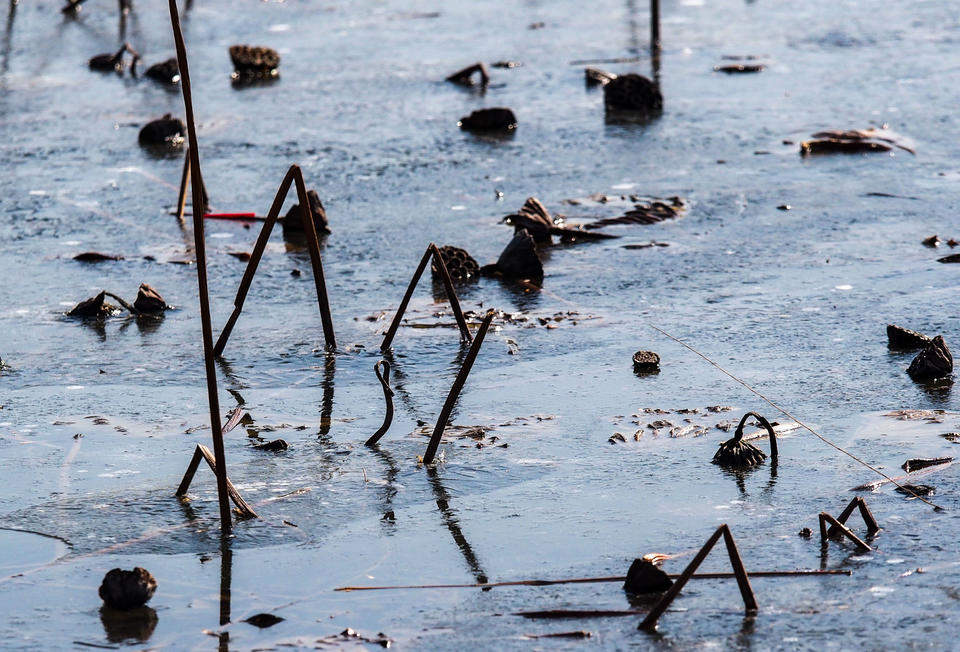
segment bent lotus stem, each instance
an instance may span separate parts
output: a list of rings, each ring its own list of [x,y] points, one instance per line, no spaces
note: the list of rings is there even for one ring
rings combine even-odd
[[[666,610],[711,551],[722,536],[727,550],[733,573],[736,578],[747,615],[757,614],[758,606],[737,546],[727,525],[723,523],[710,537],[671,587],[651,609],[638,628],[649,632],[655,631],[658,620]]]
[[[841,513],[836,520],[842,524],[846,524],[847,520],[852,514],[854,510],[858,508],[862,518],[868,530],[868,537],[876,534],[881,529],[867,506],[865,500],[859,496],[852,499]],[[826,534],[827,538],[835,538],[841,531],[835,526],[831,525]]]
[[[389,383],[390,369],[390,363],[386,360],[380,360],[374,366],[374,370],[383,390],[386,407],[386,411],[383,423],[379,429],[365,442],[365,446],[374,446],[388,430],[391,425],[394,411],[392,398],[394,393]]]
[[[771,463],[776,464],[778,457],[778,448],[775,431],[769,422],[762,416],[753,412],[747,412],[742,418],[737,427],[734,438],[737,443],[743,440],[743,428],[748,418],[752,416],[765,428],[769,436],[771,449]]]
[[[423,458],[423,464],[428,465],[433,462],[444,431],[453,409],[457,401],[472,367],[495,314],[495,310],[489,310],[483,320],[474,339],[463,363],[445,401]]]
[[[386,352],[390,347],[402,320],[403,316],[414,291],[422,276],[431,257],[436,265],[444,284],[445,290],[457,323],[462,341],[468,343],[473,339],[465,320],[451,278],[438,248],[434,243],[429,243],[407,288],[395,315],[381,345],[381,351]]]
[[[243,309],[244,303],[273,228],[278,219],[284,201],[292,185],[294,185],[300,206],[304,207],[300,214],[310,256],[314,277],[326,348],[332,350],[336,348],[336,342],[319,245],[302,172],[299,166],[292,164],[280,185],[252,252],[234,300],[234,309],[218,338],[214,350],[214,356],[221,356],[234,327]],[[188,176],[192,169],[192,162],[191,167],[183,173]],[[195,221],[197,211],[194,206]]]

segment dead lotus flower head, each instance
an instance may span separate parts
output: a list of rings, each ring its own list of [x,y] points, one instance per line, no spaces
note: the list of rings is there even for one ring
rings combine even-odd
[[[743,440],[743,428],[748,418],[752,416],[767,430],[771,444],[771,457],[775,464],[777,460],[777,446],[775,433],[770,423],[762,416],[751,411],[744,415],[736,429],[734,437],[720,444],[719,448],[713,458],[712,463],[728,468],[738,469],[747,468],[761,464],[766,459],[767,455],[757,447]]]
[[[640,374],[659,373],[660,357],[657,353],[652,351],[640,350],[633,355],[634,372]]]
[[[270,79],[278,76],[277,69],[280,63],[280,58],[276,50],[271,48],[245,45],[234,45],[229,48],[229,54],[235,69],[233,75],[234,79],[241,80]]]
[[[479,275],[479,266],[476,260],[464,249],[448,245],[437,248],[451,278],[455,282],[463,282],[476,279]],[[431,272],[434,280],[441,280],[440,272],[435,263],[431,263]]]
[[[157,587],[157,581],[148,570],[136,566],[133,570],[127,571],[117,568],[110,570],[105,576],[99,589],[99,595],[107,606],[114,609],[125,610],[135,609],[142,606],[152,598]]]

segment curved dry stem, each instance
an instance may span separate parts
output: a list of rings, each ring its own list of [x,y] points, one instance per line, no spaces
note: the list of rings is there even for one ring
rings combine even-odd
[[[386,407],[386,411],[383,424],[364,444],[368,446],[372,446],[376,444],[388,430],[392,422],[394,410],[392,398],[394,393],[389,383],[390,369],[390,363],[386,360],[379,360],[374,366],[375,373],[382,386]]]

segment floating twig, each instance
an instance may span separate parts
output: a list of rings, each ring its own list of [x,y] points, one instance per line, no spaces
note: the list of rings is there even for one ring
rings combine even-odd
[[[640,61],[639,57],[635,56],[633,57],[621,57],[605,58],[585,59],[573,60],[567,63],[572,66],[587,65],[609,64],[630,63],[636,63]]]
[[[552,580],[543,580],[535,579],[466,584],[401,585],[391,586],[355,586],[339,587],[333,590],[342,592],[382,590],[421,589],[444,589],[475,588],[484,589],[511,586],[548,586],[570,584],[601,583],[621,583],[626,580],[626,576],[600,576],[602,577],[571,578]],[[772,571],[755,571],[750,573],[750,577],[768,578],[773,577],[797,577],[835,575],[851,576],[852,570],[828,570],[804,569],[802,570]],[[731,579],[737,576],[732,572],[713,572],[711,573],[695,573],[689,578],[698,580],[717,579]],[[667,574],[672,579],[680,578],[682,574]]]
[[[394,411],[392,398],[394,393],[389,384],[390,372],[390,363],[386,360],[380,360],[374,366],[374,370],[377,377],[381,384],[383,390],[386,409],[384,420],[381,426],[364,444],[370,446],[375,445],[388,430],[391,425]],[[381,374],[381,368],[384,370]]]
[[[219,404],[213,346],[212,330],[207,279],[203,211],[195,209],[204,206],[202,175],[199,162],[199,155],[187,57],[176,0],[169,0],[169,9],[177,54],[178,66],[181,73],[181,87],[185,106],[192,174],[191,185],[194,209],[193,222],[198,281],[198,290],[201,312],[202,337],[209,408],[215,457],[212,466],[217,482],[222,534],[229,534],[232,527],[232,519],[229,506],[227,469],[219,413]],[[195,454],[191,466],[200,463]]]
[[[434,263],[439,271],[444,284],[445,290],[460,331],[461,340],[469,343],[473,340],[466,323],[451,278],[438,248],[434,243],[430,243],[427,247],[409,284],[392,322],[381,345],[381,351],[386,351],[391,345],[413,292],[422,276],[431,257],[433,257]]]
[[[642,630],[651,631],[655,630],[659,618],[676,597],[712,549],[722,535],[728,554],[741,594],[747,614],[753,614],[757,612],[758,608],[753,591],[736,545],[728,526],[724,523],[714,532],[673,585],[653,607],[638,628]]]
[[[642,610],[577,610],[557,609],[550,610],[514,612],[513,615],[519,616],[530,619],[578,619],[608,617],[621,617],[639,615],[643,615],[649,612]]]
[[[541,634],[528,634],[523,638],[532,639],[568,638],[571,639],[584,639],[592,637],[592,632],[583,630],[579,630],[575,631],[561,632]]]
[[[484,338],[495,314],[495,310],[489,310],[483,320],[460,369],[449,392],[438,419],[423,459],[423,464],[432,464],[450,415],[464,385],[481,346]]]
[[[296,183],[296,189],[300,206],[309,207],[310,205],[301,169],[296,165],[292,165],[281,183],[269,212],[265,220],[237,292],[234,302],[234,309],[219,336],[213,353],[217,356],[221,355],[243,308],[244,302],[273,228],[292,183]],[[300,210],[300,214],[312,265],[319,307],[323,326],[325,343],[328,349],[335,349],[336,343],[318,240],[312,216],[308,210]]]

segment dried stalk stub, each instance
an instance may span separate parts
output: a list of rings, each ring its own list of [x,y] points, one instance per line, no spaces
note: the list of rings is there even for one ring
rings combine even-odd
[[[234,45],[229,48],[229,55],[234,67],[233,79],[240,81],[267,80],[278,77],[279,73],[277,69],[280,63],[280,57],[274,49],[266,47],[243,45]]]

